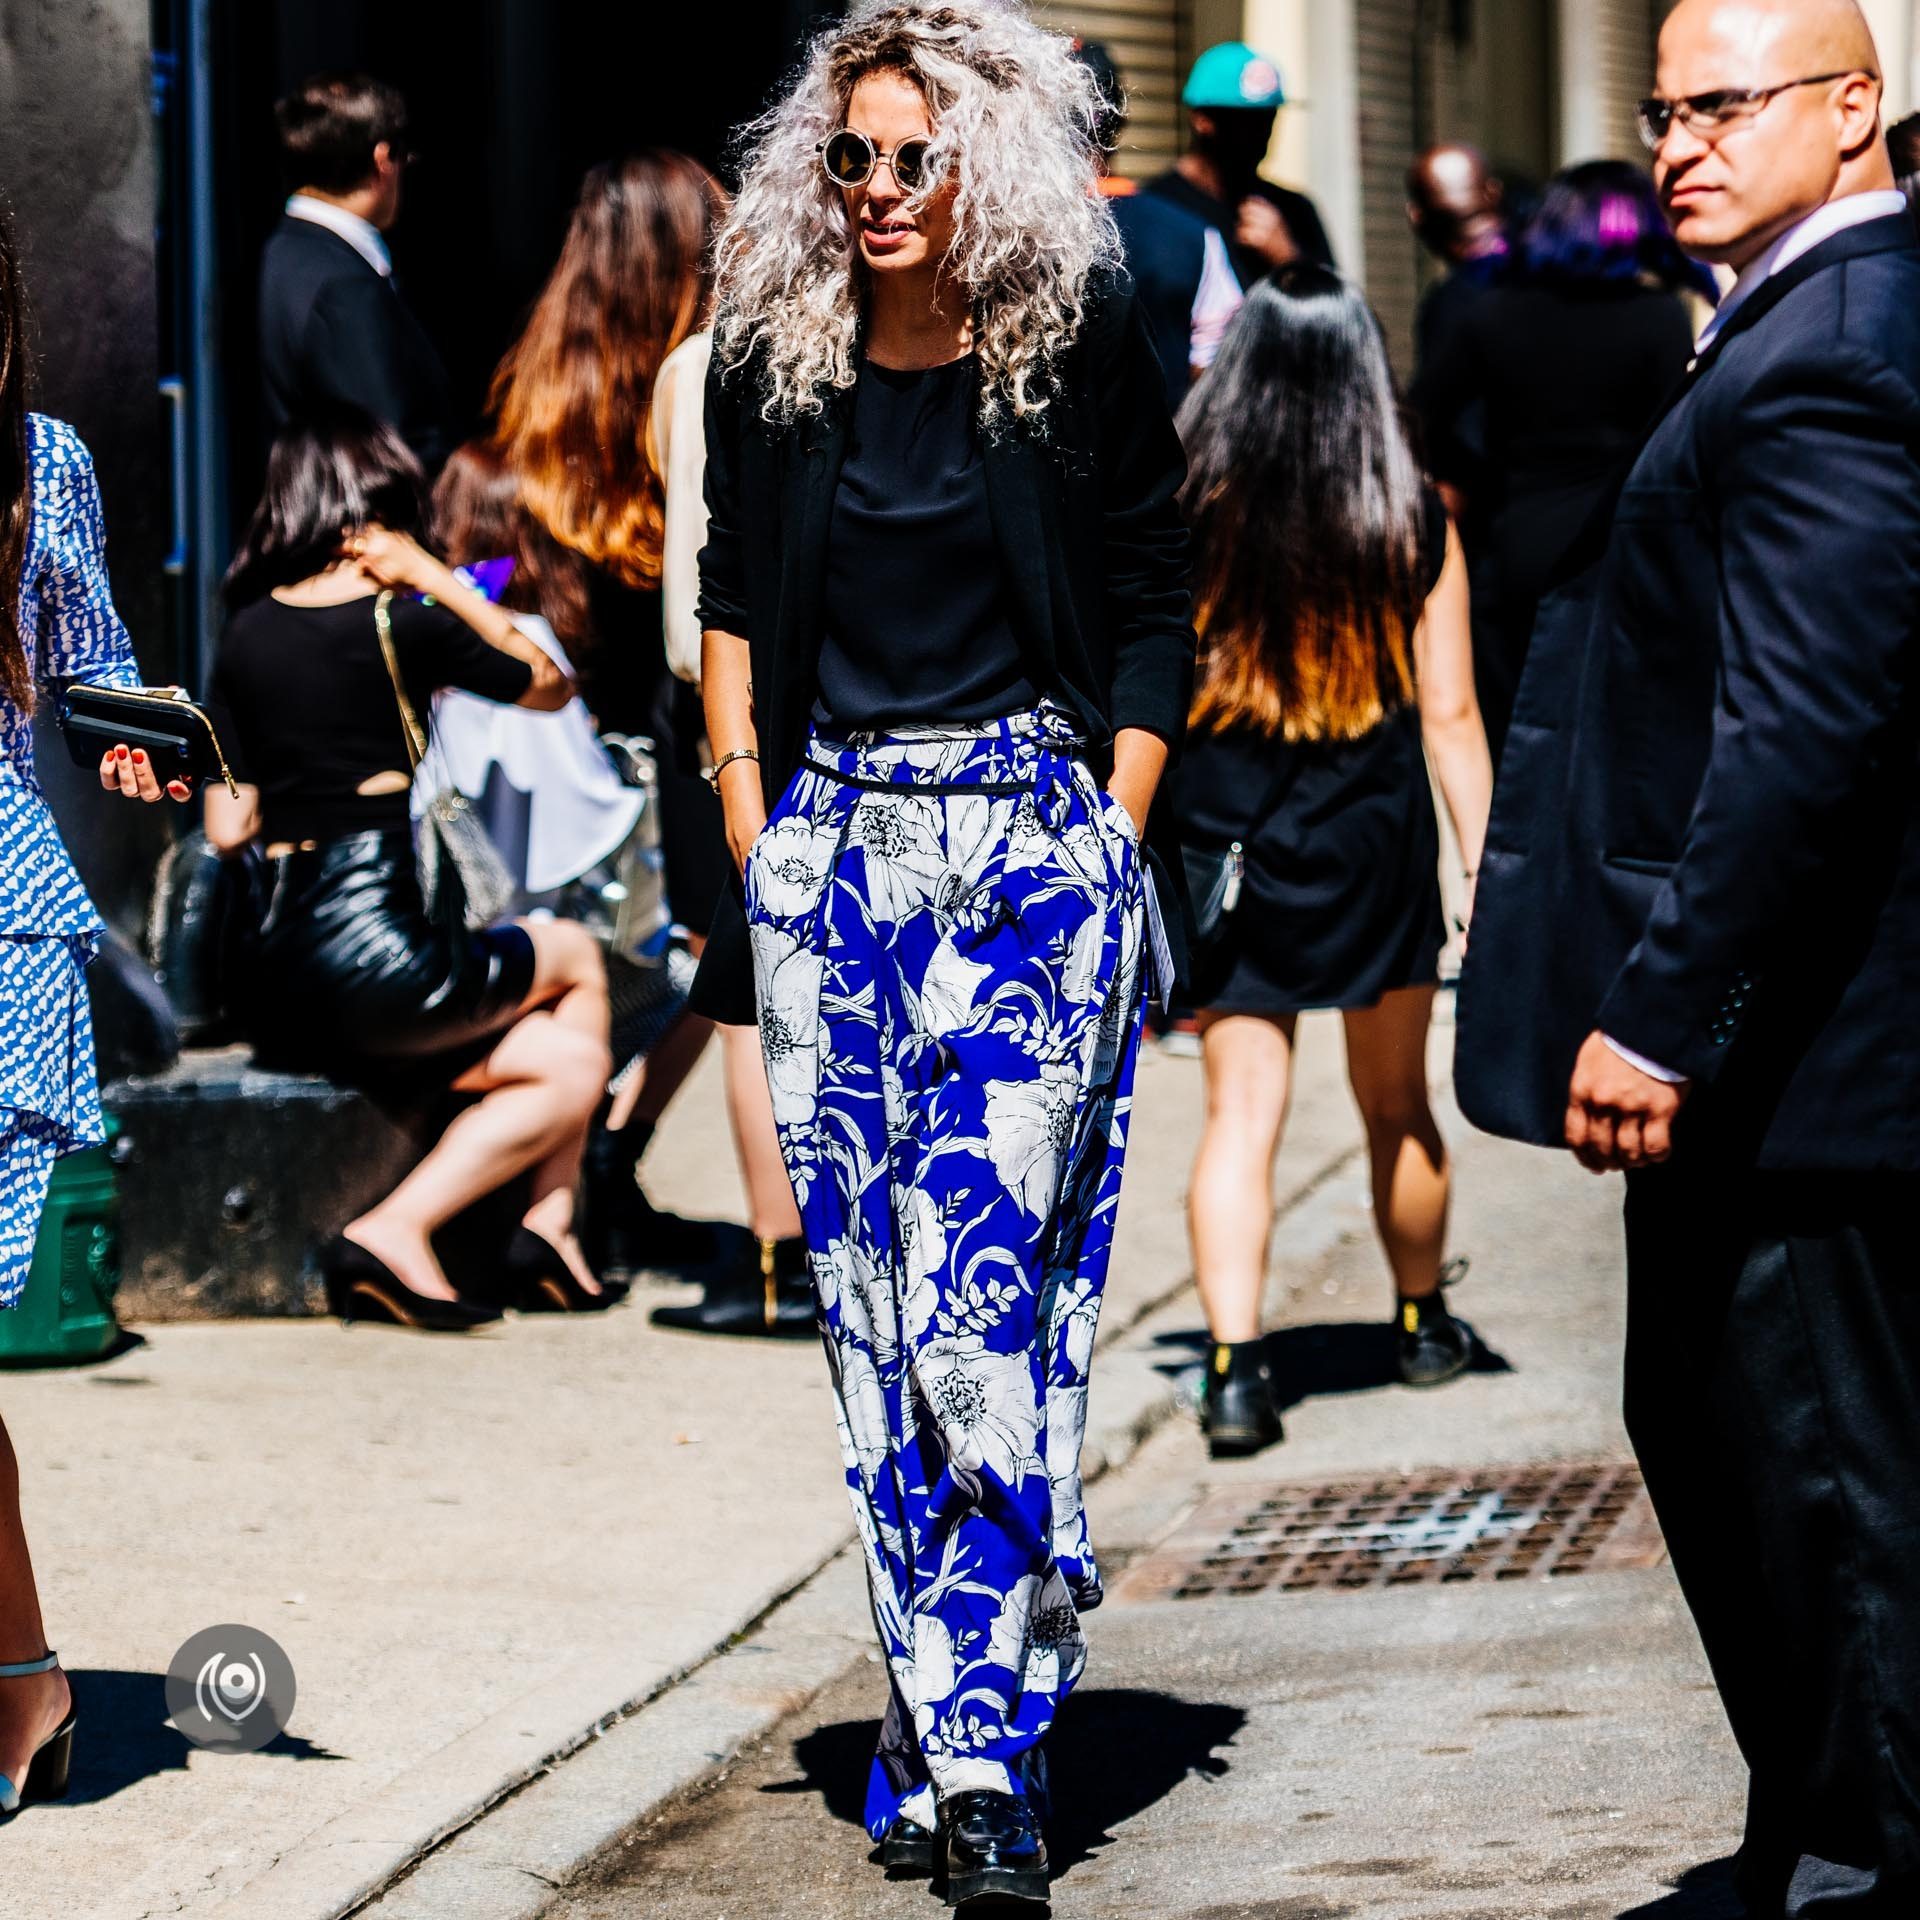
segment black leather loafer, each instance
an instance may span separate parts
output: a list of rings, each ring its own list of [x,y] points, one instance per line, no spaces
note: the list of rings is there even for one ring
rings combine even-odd
[[[880,1861],[890,1878],[926,1878],[933,1874],[935,1862],[935,1834],[904,1815],[894,1822],[880,1843]]]
[[[1050,1871],[1045,1843],[1032,1808],[1023,1797],[991,1790],[975,1790],[956,1795],[941,1807],[946,1902],[955,1909],[1024,1903],[1046,1905]]]

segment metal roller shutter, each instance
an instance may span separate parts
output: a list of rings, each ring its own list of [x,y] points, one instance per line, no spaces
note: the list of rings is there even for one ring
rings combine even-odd
[[[1117,172],[1140,179],[1162,170],[1176,158],[1181,147],[1182,115],[1177,98],[1189,52],[1190,10],[1187,0],[1041,0],[1032,8],[1036,19],[1056,30],[1105,45],[1120,68],[1129,93],[1130,117],[1126,138],[1114,162]]]

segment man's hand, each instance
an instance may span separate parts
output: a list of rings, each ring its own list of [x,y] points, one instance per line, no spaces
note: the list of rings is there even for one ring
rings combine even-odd
[[[1595,1173],[1636,1169],[1666,1161],[1672,1152],[1671,1126],[1690,1090],[1689,1083],[1670,1084],[1646,1074],[1622,1058],[1597,1031],[1589,1035],[1581,1048],[1571,1081],[1565,1127],[1567,1143],[1582,1165]]]
[[[1257,195],[1248,197],[1240,202],[1234,238],[1238,245],[1258,255],[1274,268],[1284,267],[1300,258],[1301,252],[1282,213],[1272,201]]]

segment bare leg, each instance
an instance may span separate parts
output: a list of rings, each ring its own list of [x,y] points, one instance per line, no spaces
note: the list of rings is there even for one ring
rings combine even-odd
[[[757,1029],[751,1026],[725,1026],[721,1030],[729,1111],[737,1154],[746,1187],[750,1230],[761,1240],[787,1239],[801,1234],[801,1221],[778,1144],[763,1054]]]
[[[1259,1339],[1268,1247],[1273,1221],[1272,1174],[1290,1096],[1295,1018],[1202,1014],[1200,1020],[1208,1108],[1189,1188],[1189,1218],[1197,1280],[1213,1340],[1227,1345]]]
[[[20,1510],[18,1465],[4,1422],[0,1422],[0,1665],[27,1662],[44,1656],[48,1647]],[[57,1668],[47,1674],[0,1679],[0,1772],[17,1786],[23,1783],[33,1751],[58,1728],[70,1707],[71,1696],[66,1674]]]
[[[606,1123],[609,1130],[619,1131],[635,1118],[643,1122],[657,1122],[700,1058],[714,1030],[713,1023],[700,1015],[682,1014],[636,1071],[624,1082],[609,1111]]]
[[[430,1297],[457,1298],[433,1251],[429,1236],[464,1208],[526,1169],[552,1162],[555,1177],[565,1173],[568,1150],[576,1152],[610,1071],[606,988],[597,948],[584,930],[567,923],[539,923],[529,928],[535,939],[536,981],[523,1010],[483,1061],[452,1083],[456,1091],[482,1093],[480,1102],[458,1114],[429,1153],[384,1200],[347,1226],[344,1235],[382,1260],[405,1284]],[[550,1185],[542,1194],[544,1219],[560,1210]],[[564,1229],[555,1246],[571,1240],[571,1193],[569,1188]]]
[[[1401,1299],[1425,1299],[1438,1290],[1450,1198],[1450,1163],[1427,1095],[1426,1048],[1435,989],[1424,987],[1389,993],[1376,1007],[1345,1014],[1349,1078],[1366,1127],[1370,1152],[1375,1220]]]

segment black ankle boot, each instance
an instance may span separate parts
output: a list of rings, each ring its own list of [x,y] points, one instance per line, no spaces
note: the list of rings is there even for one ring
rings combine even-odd
[[[703,1299],[697,1305],[660,1307],[651,1315],[655,1324],[689,1331],[780,1338],[806,1338],[817,1330],[817,1299],[802,1237],[794,1236],[784,1240],[758,1240],[745,1261],[710,1280]]]
[[[1403,1299],[1399,1302],[1397,1325],[1398,1364],[1403,1381],[1410,1386],[1427,1387],[1446,1383],[1467,1370],[1473,1358],[1474,1336],[1469,1324],[1452,1314],[1438,1292],[1421,1299]]]
[[[1263,1340],[1240,1343],[1217,1343],[1210,1349],[1207,1367],[1203,1424],[1213,1458],[1243,1457],[1283,1440],[1284,1432],[1278,1392],[1266,1354]]]
[[[590,1135],[583,1169],[584,1203],[580,1237],[590,1265],[597,1274],[624,1277],[649,1269],[674,1270],[702,1266],[715,1258],[716,1244],[711,1225],[655,1209],[638,1182],[638,1162],[653,1131],[651,1123],[632,1122],[619,1132],[596,1127]]]
[[[1025,1902],[1044,1905],[1048,1896],[1049,1868],[1047,1850],[1036,1816],[1025,1797],[991,1790],[975,1790],[955,1795],[940,1808],[947,1905],[958,1909]]]

